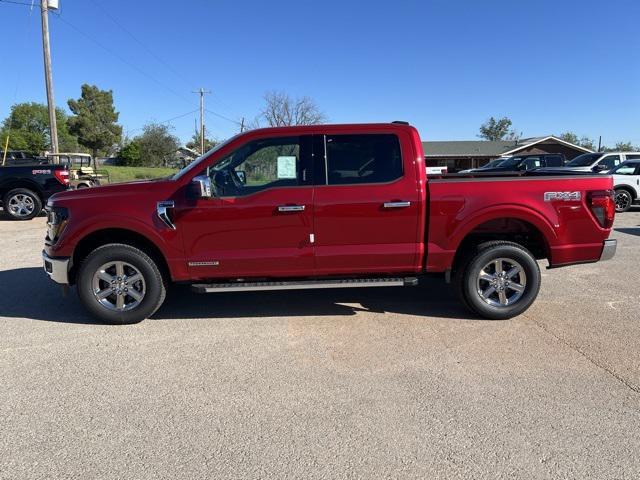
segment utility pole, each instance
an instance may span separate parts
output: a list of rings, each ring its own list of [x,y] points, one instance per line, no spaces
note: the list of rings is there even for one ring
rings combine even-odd
[[[244,117],[242,117],[240,125],[240,133],[243,133],[244,129],[244,121],[245,121]]]
[[[200,153],[203,154],[205,153],[204,149],[205,141],[205,137],[204,114],[204,95],[212,92],[205,90],[201,87],[198,91],[194,91],[191,93],[198,93],[200,96]]]
[[[41,0],[41,12],[42,32],[43,52],[44,58],[45,78],[50,128],[51,148],[53,153],[58,153],[58,141],[56,117],[51,64],[50,46],[49,35],[48,20],[49,0]]]

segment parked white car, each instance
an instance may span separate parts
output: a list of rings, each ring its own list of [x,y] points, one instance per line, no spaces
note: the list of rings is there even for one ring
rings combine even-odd
[[[596,152],[594,153],[586,153],[574,158],[566,164],[564,168],[570,169],[574,171],[590,171],[600,173],[606,173],[627,160],[640,159],[640,152]]]
[[[616,212],[623,212],[628,210],[634,203],[638,203],[640,199],[640,155],[638,160],[630,160],[621,164],[609,172],[607,172],[613,176],[614,182],[615,196]]]

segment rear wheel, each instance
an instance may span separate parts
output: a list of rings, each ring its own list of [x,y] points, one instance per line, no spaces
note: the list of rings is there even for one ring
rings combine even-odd
[[[155,261],[144,252],[132,246],[123,244],[109,244],[94,250],[82,263],[79,270],[77,284],[79,297],[87,310],[94,316],[106,323],[119,324],[137,323],[151,316],[162,304],[166,295],[166,287],[161,273]]]
[[[6,194],[3,200],[3,206],[6,214],[16,220],[28,220],[33,218],[41,212],[42,208],[42,203],[39,196],[31,190],[23,188],[18,188],[10,191]]]
[[[526,311],[536,298],[539,291],[541,279],[538,265],[533,255],[525,248],[515,243],[502,241],[496,241],[482,244],[475,253],[469,256],[467,261],[459,271],[456,283],[461,297],[469,309],[483,317],[491,319],[507,319],[518,315]]]
[[[633,200],[631,193],[625,189],[615,189],[615,200],[616,212],[620,213],[625,212],[631,207]]]

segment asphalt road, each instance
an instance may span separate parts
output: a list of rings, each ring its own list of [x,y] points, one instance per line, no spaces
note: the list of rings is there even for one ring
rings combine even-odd
[[[293,292],[235,293],[201,296],[176,288],[155,318],[133,326],[115,327],[96,324],[83,312],[74,290],[66,300],[41,271],[40,253],[44,231],[44,218],[23,222],[0,221],[0,479],[195,478],[515,478],[640,479],[640,210],[618,216],[614,237],[619,239],[618,255],[610,262],[544,271],[541,295],[528,313],[510,321],[486,321],[473,318],[461,307],[447,287],[434,279],[417,288]]]

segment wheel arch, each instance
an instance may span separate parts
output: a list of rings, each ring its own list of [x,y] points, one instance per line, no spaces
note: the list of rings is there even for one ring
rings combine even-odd
[[[69,274],[69,279],[71,284],[75,283],[78,268],[84,259],[95,249],[103,245],[114,243],[126,244],[142,250],[156,262],[163,276],[168,282],[172,277],[169,265],[165,256],[153,241],[143,234],[126,228],[104,228],[93,231],[82,238],[76,245],[73,251],[72,260],[72,265]]]
[[[636,200],[638,195],[637,194],[636,190],[632,187],[628,185],[622,184],[614,186],[614,191],[617,190],[621,190],[619,189],[625,190],[631,194],[633,200]]]
[[[474,218],[459,228],[452,238],[452,248],[455,252],[453,263],[453,270],[466,256],[470,250],[474,250],[475,246],[486,242],[500,240],[514,242],[526,248],[538,259],[551,259],[551,246],[557,238],[556,232],[545,218],[525,210],[515,210],[508,212],[502,211],[487,212]]]
[[[37,194],[43,204],[44,204],[44,197],[42,188],[36,182],[26,179],[20,179],[22,180],[13,181],[4,184],[0,186],[0,201],[2,201],[5,195],[10,191],[15,189],[22,188],[32,191]]]

